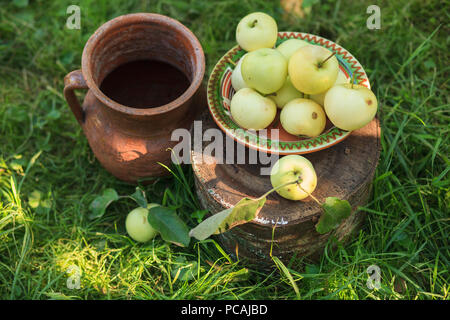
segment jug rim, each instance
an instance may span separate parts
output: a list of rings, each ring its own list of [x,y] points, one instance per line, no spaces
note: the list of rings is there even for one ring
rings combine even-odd
[[[205,59],[203,50],[199,41],[192,31],[180,22],[174,19],[164,15],[153,13],[133,13],[119,16],[108,21],[99,27],[90,37],[83,50],[82,59],[82,73],[88,87],[101,102],[115,110],[126,114],[147,116],[156,115],[168,112],[177,108],[182,105],[192,97],[198,90],[202,83],[205,71]],[[195,66],[193,72],[192,80],[186,91],[174,100],[166,104],[160,106],[148,108],[137,108],[121,104],[113,100],[102,92],[93,77],[92,53],[96,45],[103,35],[108,32],[122,26],[137,24],[147,22],[156,22],[164,24],[173,28],[180,32],[186,37],[193,47],[194,63]]]

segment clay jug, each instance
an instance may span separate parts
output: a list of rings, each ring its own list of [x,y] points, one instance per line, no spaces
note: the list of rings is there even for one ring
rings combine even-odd
[[[192,32],[178,21],[162,15],[146,13],[137,13],[117,17],[102,25],[90,38],[85,45],[82,56],[82,68],[67,74],[64,80],[64,96],[75,117],[81,126],[93,152],[103,167],[121,180],[135,182],[142,178],[165,175],[169,172],[157,162],[170,166],[171,156],[170,148],[179,143],[170,139],[172,131],[177,128],[189,128],[199,108],[202,103],[202,81],[205,70],[205,62],[203,50],[198,40]],[[147,59],[167,63],[184,73],[189,82],[188,87],[178,98],[163,105],[146,108],[138,108],[121,104],[107,96],[100,89],[103,80],[114,70],[123,64]],[[75,89],[88,89],[82,107],[75,94]]]

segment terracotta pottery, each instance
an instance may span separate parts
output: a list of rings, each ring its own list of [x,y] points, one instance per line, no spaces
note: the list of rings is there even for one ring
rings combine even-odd
[[[204,53],[198,40],[192,32],[178,21],[162,15],[146,13],[138,13],[117,17],[104,24],[93,34],[85,45],[82,57],[82,69],[71,72],[65,78],[64,95],[74,115],[81,126],[96,157],[106,169],[118,178],[125,181],[134,182],[144,177],[165,175],[167,171],[158,162],[168,165],[171,161],[169,148],[173,147],[177,142],[170,141],[171,133],[175,128],[188,128],[202,103],[201,85],[205,69]],[[103,93],[99,88],[105,77],[118,67],[127,63],[146,59],[160,61],[174,66],[185,74],[190,83],[186,91],[174,100],[164,105],[150,108],[136,108],[124,105],[114,101]],[[74,89],[88,89],[82,107],[75,96]]]

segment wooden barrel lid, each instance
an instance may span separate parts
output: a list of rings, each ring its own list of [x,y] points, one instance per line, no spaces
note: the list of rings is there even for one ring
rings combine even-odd
[[[310,198],[300,201],[292,201],[283,198],[276,193],[272,193],[268,197],[265,205],[259,214],[258,218],[246,224],[234,228],[220,235],[218,239],[230,255],[240,259],[245,258],[253,262],[265,264],[270,262],[270,252],[286,262],[295,254],[299,256],[319,256],[331,233],[321,235],[316,232],[314,226],[322,212],[318,204]],[[313,195],[322,202],[329,196],[335,196],[349,201],[353,208],[366,204],[369,198],[371,184],[380,154],[380,130],[378,118],[374,120],[365,127],[355,131],[344,141],[325,150],[303,155],[313,163],[318,177],[318,183]],[[261,164],[221,164],[214,158],[208,162],[202,160],[202,154],[194,149],[191,153],[192,166],[195,174],[196,192],[203,206],[213,214],[232,206],[244,197],[259,197],[272,188],[269,176],[260,174]],[[353,214],[340,225],[334,234],[337,238],[342,240],[353,231],[358,229],[365,215],[360,210],[357,214]],[[202,132],[210,128],[217,128],[209,114],[202,114]],[[235,156],[237,144],[228,137],[223,146],[225,155],[227,145],[234,145]],[[203,142],[203,150],[211,142]]]

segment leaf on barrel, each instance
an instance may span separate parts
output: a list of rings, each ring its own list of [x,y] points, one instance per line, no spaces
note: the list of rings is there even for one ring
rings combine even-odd
[[[92,202],[89,207],[90,211],[89,219],[95,219],[103,216],[107,207],[114,201],[118,200],[120,198],[119,197],[117,193],[114,189],[110,188],[104,190],[102,195],[101,196],[97,196]]]
[[[350,203],[346,200],[342,200],[338,198],[334,197],[327,197],[325,202],[322,206],[323,211],[324,211],[315,227],[317,232],[321,234],[325,234],[338,227],[344,219],[348,217],[351,213],[351,207]]]
[[[254,219],[262,208],[266,200],[265,197],[254,199],[246,198],[240,200],[235,206],[217,213],[206,219],[190,231],[189,235],[199,240],[203,240],[214,234],[220,234],[238,225],[246,223]]]
[[[149,209],[148,217],[148,221],[153,228],[157,230],[160,234],[163,240],[170,242],[182,247],[187,247],[190,241],[189,230],[185,223],[179,218],[174,210],[166,207],[160,206],[154,206]]]

